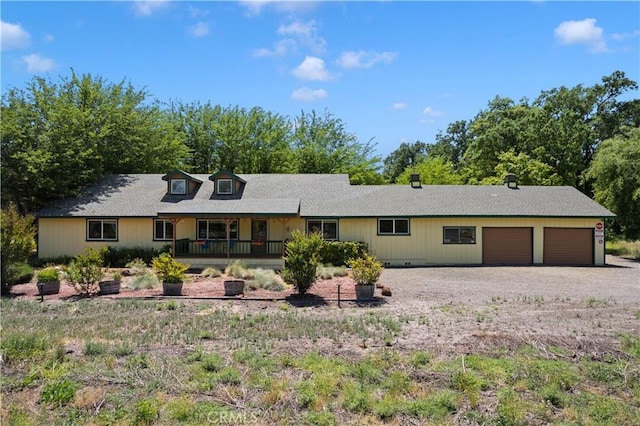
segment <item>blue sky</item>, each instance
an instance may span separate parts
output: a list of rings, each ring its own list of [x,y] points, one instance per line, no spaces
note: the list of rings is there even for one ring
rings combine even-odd
[[[496,96],[533,99],[543,90],[580,84],[591,86],[618,69],[640,82],[640,4],[636,2],[563,2],[541,1],[501,2],[206,2],[161,1],[157,2],[21,2],[3,1],[1,6],[2,34],[1,80],[3,93],[10,86],[22,87],[33,75],[56,77],[71,72],[95,74],[117,83],[125,78],[139,89],[145,87],[154,98],[246,107],[256,106],[287,116],[296,116],[302,111],[329,111],[363,142],[373,139],[378,155],[385,157],[403,142],[433,142],[437,132],[453,121],[472,118]]]

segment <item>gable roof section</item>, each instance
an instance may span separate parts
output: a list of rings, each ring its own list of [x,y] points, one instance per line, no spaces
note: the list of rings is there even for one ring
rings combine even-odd
[[[246,181],[237,175],[229,171],[225,170],[221,170],[209,176],[208,179],[213,181],[214,180],[220,176],[229,176],[233,179],[237,180],[243,183],[246,183]]]
[[[169,180],[172,176],[179,175],[187,179],[195,182],[199,184],[203,181],[199,179],[190,174],[178,169],[177,169],[170,172],[163,176],[162,175],[162,180],[166,180],[165,181]]]
[[[38,212],[37,217],[150,217],[165,216],[232,217],[268,215],[335,218],[344,217],[582,217],[604,218],[616,216],[573,187],[521,186],[517,189],[510,189],[505,186],[472,186],[426,185],[418,189],[406,185],[350,186],[347,175],[283,174],[241,174],[236,176],[246,182],[241,199],[218,200],[212,198],[214,182],[205,174],[188,175],[203,182],[197,192],[188,199],[166,197],[166,187],[162,182],[163,175],[155,174],[107,175],[100,183],[84,191],[80,197],[66,199]]]

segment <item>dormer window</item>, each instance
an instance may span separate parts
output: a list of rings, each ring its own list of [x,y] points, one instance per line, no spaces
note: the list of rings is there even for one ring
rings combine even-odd
[[[186,179],[171,179],[170,184],[170,193],[173,195],[182,195],[186,194],[186,190],[187,184]]]
[[[220,178],[216,180],[217,188],[217,193],[221,195],[229,194],[233,194],[233,192],[232,179],[224,179]]]

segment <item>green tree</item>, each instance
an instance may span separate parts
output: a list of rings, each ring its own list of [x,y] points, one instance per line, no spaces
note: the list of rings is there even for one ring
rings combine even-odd
[[[524,153],[516,154],[513,149],[502,153],[498,157],[498,163],[495,168],[495,176],[484,178],[480,183],[484,185],[502,184],[504,180],[504,176],[509,173],[517,174],[519,185],[534,185],[551,186],[563,184],[563,179],[555,172],[554,168]]]
[[[628,239],[640,239],[640,127],[624,129],[622,134],[604,141],[600,146],[594,157],[588,173],[594,184],[595,199],[617,215],[613,225],[615,230],[621,233]]]
[[[401,184],[409,184],[411,174],[420,174],[421,183],[427,185],[457,185],[463,183],[462,177],[456,172],[453,164],[440,157],[428,157],[416,165],[408,168],[398,176],[396,183]]]
[[[320,253],[324,240],[320,233],[313,233],[308,235],[303,232],[295,229],[292,233],[292,239],[286,244],[285,263],[285,267],[282,273],[284,280],[295,287],[298,293],[302,295],[306,294],[316,280],[317,268],[320,262]]]
[[[399,147],[384,159],[384,165],[383,174],[385,179],[390,183],[395,183],[397,178],[404,172],[407,167],[413,167],[425,158],[427,154],[427,144],[423,142],[417,141],[413,143],[402,142]]]
[[[347,173],[358,177],[358,182],[352,183],[377,183],[375,176],[380,158],[373,156],[374,146],[371,141],[363,144],[358,141],[357,136],[346,132],[343,121],[326,112],[322,115],[315,112],[307,113],[303,112],[293,120],[292,148],[297,173]]]
[[[464,120],[458,120],[448,125],[446,133],[438,132],[435,138],[437,142],[427,147],[427,154],[430,156],[436,156],[441,157],[455,165],[457,167],[461,160],[469,144],[472,139],[472,135],[469,126],[470,123]]]
[[[20,263],[25,263],[36,247],[35,239],[36,229],[34,224],[35,219],[32,215],[21,216],[15,204],[11,203],[6,208],[0,211],[0,232],[1,236],[0,241],[1,246],[0,251],[1,255],[0,262],[1,295],[5,295],[9,293],[12,285],[8,272],[11,266]]]
[[[77,195],[83,187],[110,173],[158,173],[183,165],[188,152],[183,143],[183,136],[171,127],[164,112],[156,105],[149,103],[147,91],[137,90],[124,81],[115,84],[89,74],[79,76],[73,70],[69,77],[60,77],[58,83],[36,76],[22,89],[10,88],[2,98],[1,144],[2,194],[3,204],[13,200],[21,211],[32,211],[56,199]]]

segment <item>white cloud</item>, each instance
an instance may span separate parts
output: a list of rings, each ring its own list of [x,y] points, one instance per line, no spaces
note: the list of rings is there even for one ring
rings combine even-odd
[[[407,108],[408,106],[408,104],[404,102],[397,102],[392,105],[392,109],[397,110],[402,110]]]
[[[191,36],[196,37],[203,37],[209,34],[209,24],[204,22],[199,22],[194,25],[188,28],[188,32]]]
[[[262,11],[269,7],[273,7],[277,12],[288,13],[303,13],[311,11],[315,8],[317,2],[313,1],[289,1],[275,0],[277,1],[269,0],[240,0],[239,3],[247,11],[247,15],[251,16],[260,15]]]
[[[340,57],[336,62],[340,67],[348,69],[357,68],[370,68],[379,62],[387,63],[387,64],[394,60],[397,54],[393,52],[385,52],[365,51],[361,50],[356,52],[352,51],[343,52]]]
[[[26,63],[27,67],[27,71],[33,73],[37,73],[48,72],[53,68],[55,64],[52,59],[43,57],[37,54],[31,54],[22,57],[21,59]]]
[[[592,18],[588,18],[581,21],[563,21],[554,31],[555,37],[558,43],[565,45],[578,44],[585,44],[589,46],[589,50],[595,53],[600,53],[608,51],[603,35],[603,28],[596,26],[596,19]]]
[[[295,41],[291,39],[283,39],[273,44],[273,49],[263,48],[257,49],[253,51],[252,55],[255,57],[283,56],[291,52],[296,51],[297,45]]]
[[[291,72],[300,79],[304,80],[325,81],[332,79],[332,75],[328,72],[322,59],[310,56],[306,56],[304,61]]]
[[[187,9],[189,13],[192,18],[203,18],[209,15],[210,11],[208,10],[197,8],[191,5],[187,5]]]
[[[428,107],[425,107],[422,113],[424,115],[428,117],[437,117],[442,116],[442,112],[434,110],[431,106],[426,106]]]
[[[328,94],[326,90],[322,89],[313,90],[307,87],[302,87],[292,92],[291,99],[296,100],[309,102],[327,98]]]
[[[614,33],[610,35],[610,38],[615,41],[623,41],[627,39],[634,38],[640,36],[640,30],[634,30],[634,31],[627,33]]]
[[[2,51],[14,49],[25,48],[29,46],[30,42],[30,34],[25,30],[24,30],[20,24],[13,24],[8,22],[0,21],[0,37],[1,49]]]
[[[149,16],[157,12],[159,12],[165,9],[169,6],[169,0],[135,0],[132,6],[135,14],[139,16]]]
[[[316,21],[311,19],[311,21],[304,23],[300,21],[295,21],[287,25],[281,25],[276,32],[280,35],[294,37],[298,44],[309,49],[316,54],[320,54],[325,51],[326,43],[325,39],[319,36]]]

